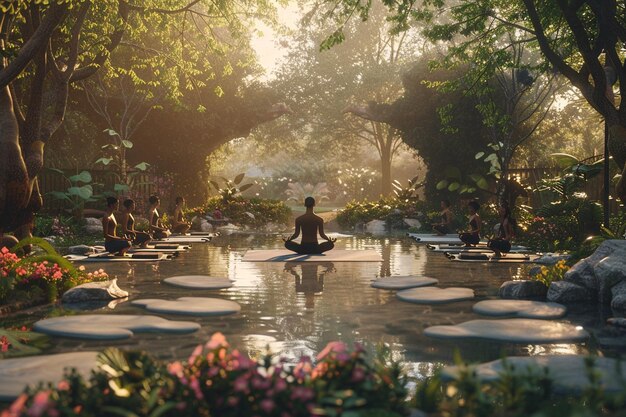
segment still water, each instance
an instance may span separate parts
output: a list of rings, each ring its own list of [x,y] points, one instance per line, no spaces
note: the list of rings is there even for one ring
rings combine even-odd
[[[438,279],[440,287],[462,286],[474,289],[478,301],[497,297],[498,288],[504,281],[525,278],[529,266],[521,264],[481,264],[452,262],[407,238],[340,237],[336,248],[353,249],[374,249],[382,254],[384,262],[286,263],[253,263],[240,261],[246,250],[278,248],[282,246],[279,235],[234,235],[218,236],[211,244],[198,244],[175,260],[154,265],[135,263],[86,264],[88,269],[104,267],[111,276],[117,277],[119,286],[130,292],[130,298],[154,298],[173,299],[184,296],[218,297],[238,302],[242,309],[239,314],[223,317],[198,318],[176,315],[162,315],[168,319],[197,321],[203,328],[191,335],[139,334],[128,340],[116,341],[85,341],[63,338],[53,338],[51,352],[101,349],[106,346],[114,346],[124,349],[144,349],[163,359],[186,358],[196,345],[204,342],[216,331],[224,333],[231,344],[253,356],[265,352],[267,347],[273,352],[293,361],[303,355],[315,356],[329,341],[361,342],[371,351],[381,342],[389,346],[395,359],[403,361],[416,377],[429,375],[437,365],[452,362],[454,353],[457,348],[465,360],[484,361],[498,359],[504,354],[525,355],[587,353],[592,348],[583,344],[517,345],[480,340],[446,341],[423,336],[423,329],[432,325],[455,324],[480,317],[471,312],[474,300],[433,306],[411,304],[397,300],[394,292],[370,288],[370,281],[378,277],[417,274]],[[236,281],[231,289],[217,291],[193,291],[160,284],[168,276],[197,274],[224,276]],[[27,324],[48,315],[81,314],[85,312],[53,307],[33,309],[26,316],[12,317],[13,325]],[[591,329],[601,327],[603,320],[598,313],[572,312],[562,320]],[[122,302],[113,308],[107,307],[87,312],[102,314],[146,314],[144,309]]]

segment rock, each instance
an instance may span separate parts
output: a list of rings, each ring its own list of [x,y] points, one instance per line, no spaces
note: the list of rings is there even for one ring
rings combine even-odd
[[[485,382],[491,382],[500,380],[507,370],[522,376],[526,376],[530,370],[536,375],[544,375],[547,368],[555,392],[561,394],[579,394],[591,388],[587,366],[587,357],[583,355],[539,355],[527,357],[508,357],[504,360],[498,360],[473,366],[471,368],[479,380]],[[626,372],[626,363],[612,358],[598,357],[593,357],[594,375],[597,379],[597,384],[605,391],[612,393],[623,392],[623,376]],[[442,371],[442,377],[445,382],[459,378],[462,372],[466,372],[465,367],[449,366]]]
[[[423,331],[426,336],[448,339],[467,338],[479,338],[506,342],[528,344],[540,344],[583,341],[589,339],[589,334],[580,327],[573,324],[534,319],[513,318],[515,319],[483,320],[474,320],[455,325],[444,325],[428,327]]]
[[[71,289],[64,293],[60,302],[69,304],[76,303],[82,303],[94,301],[108,301],[128,297],[129,293],[119,288],[117,284],[117,279],[112,280],[82,284]]]
[[[85,222],[85,232],[89,234],[98,234],[102,235],[103,231],[102,223],[101,219],[90,217],[84,218]]]
[[[563,317],[567,311],[566,307],[557,303],[523,300],[486,300],[476,303],[473,307],[473,311],[479,314],[491,316],[510,316],[522,318],[541,319],[555,319]]]
[[[396,295],[400,300],[420,304],[436,304],[460,301],[468,300],[474,298],[474,291],[468,288],[454,287],[445,288],[431,287],[423,287],[421,288],[413,288],[399,291]]]
[[[84,256],[96,253],[96,251],[94,247],[86,245],[78,245],[74,246],[70,246],[68,249],[68,253],[71,254]]]
[[[550,286],[547,293],[547,299],[550,301],[556,302],[564,304],[569,304],[579,302],[592,302],[596,301],[596,296],[593,292],[586,288],[571,282],[565,281],[554,281]]]
[[[386,222],[382,220],[373,220],[365,224],[364,228],[365,232],[375,234],[383,234],[387,232]]]
[[[50,382],[54,386],[63,378],[65,370],[74,369],[85,378],[89,378],[90,373],[98,367],[97,358],[98,352],[92,351],[85,352],[73,352],[49,355],[32,356],[23,358],[4,359],[0,361],[0,401],[11,401],[18,397],[27,386],[35,386],[41,382]]]
[[[615,317],[607,319],[607,324],[620,329],[626,329],[626,318],[624,317]]]
[[[517,281],[507,281],[502,284],[499,290],[499,297],[503,299],[526,299],[545,298],[549,289],[541,282],[532,280],[519,280]]]
[[[528,276],[530,277],[534,277],[540,274],[542,266],[537,265],[532,267],[531,267],[528,272]]]
[[[235,302],[216,298],[198,297],[182,297],[175,300],[145,299],[135,300],[131,302],[132,305],[143,306],[149,311],[158,313],[190,315],[197,316],[211,316],[235,314],[241,310],[240,305]]]
[[[391,290],[400,290],[439,284],[439,280],[421,276],[392,276],[382,278],[372,281],[371,287],[375,288]]]
[[[611,288],[626,280],[626,240],[614,239],[616,240],[606,240],[599,246],[593,254],[575,264],[565,275],[564,280],[590,290],[593,294],[593,299],[598,301],[603,305],[613,304],[612,299],[616,297],[615,304],[620,310],[626,301],[623,296],[616,295],[617,292],[624,293],[620,291],[613,292]],[[578,296],[574,297],[581,297],[580,290],[573,287],[573,291],[577,291]]]
[[[164,282],[173,286],[191,289],[200,289],[204,290],[211,289],[223,289],[233,287],[233,282],[225,277],[218,277],[199,275],[190,275],[188,276],[175,276],[164,279]]]
[[[203,232],[212,232],[213,230],[213,226],[205,219],[201,219],[199,230]]]
[[[623,311],[626,310],[626,281],[623,281],[616,285],[611,288],[611,308],[617,310]]]
[[[561,260],[565,260],[569,259],[569,255],[562,254],[546,253],[541,256],[534,261],[536,263],[542,265],[553,265],[557,263],[557,262]]]
[[[83,314],[81,315],[55,317],[37,321],[32,328],[36,331],[49,335],[84,339],[107,340],[127,339],[140,332],[158,332],[176,334],[193,333],[202,327],[197,323],[185,321],[173,321],[150,315],[128,315],[106,314]]]
[[[406,224],[410,227],[413,227],[417,229],[420,229],[422,226],[421,222],[419,220],[410,218],[404,218],[403,220],[405,224]]]

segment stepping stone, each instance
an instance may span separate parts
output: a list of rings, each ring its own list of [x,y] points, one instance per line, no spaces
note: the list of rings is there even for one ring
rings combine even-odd
[[[550,302],[545,302],[522,300],[488,300],[479,302],[473,306],[473,311],[479,314],[491,316],[512,316],[521,318],[540,319],[557,319],[562,317],[567,313],[567,308],[561,304]]]
[[[555,391],[560,394],[579,394],[589,388],[588,372],[585,363],[586,355],[545,355],[541,356],[521,357],[507,357],[505,361],[497,360],[470,367],[476,371],[477,377],[481,380],[487,382],[499,380],[506,368],[514,367],[516,373],[526,375],[529,369],[537,369],[539,375],[543,375],[543,368],[547,368]],[[594,371],[599,379],[599,384],[603,390],[612,393],[620,393],[623,389],[622,378],[618,371],[621,366],[621,375],[626,375],[626,362],[619,363],[616,359],[603,357],[593,357]],[[456,366],[448,366],[442,372],[442,378],[446,381],[457,379],[462,369]]]
[[[164,282],[173,286],[192,289],[223,289],[233,287],[233,281],[223,277],[216,277],[200,275],[190,275],[188,276],[175,276],[164,279]]]
[[[393,290],[400,290],[404,289],[434,285],[438,284],[438,280],[432,278],[416,276],[393,276],[382,278],[372,281],[371,286],[375,288]]]
[[[447,325],[427,327],[423,333],[428,336],[447,339],[468,338],[480,338],[515,343],[523,343],[536,344],[583,341],[589,338],[589,334],[580,326],[564,323],[533,319],[504,319],[500,320],[474,320],[456,325]]]
[[[217,298],[195,297],[182,297],[175,300],[147,299],[136,300],[131,302],[132,305],[143,306],[149,311],[158,313],[190,315],[197,316],[209,316],[234,314],[240,311],[241,307],[238,303],[231,301]]]
[[[65,369],[76,368],[77,372],[88,379],[91,371],[97,367],[96,359],[99,352],[74,352],[58,354],[34,356],[0,360],[0,401],[11,401],[20,395],[27,386],[36,386],[40,382],[52,382],[54,387],[63,377]]]
[[[467,300],[474,299],[474,291],[467,288],[454,287],[446,288],[428,287],[430,288],[415,288],[399,291],[396,295],[400,300],[420,304],[436,304]]]
[[[106,314],[92,315],[86,314],[82,315],[57,317],[41,320],[34,324],[33,330],[50,335],[86,339],[110,340],[131,338],[134,333],[148,332],[179,333],[192,333],[200,329],[200,324],[186,321],[172,321],[160,317],[147,315],[128,315]]]

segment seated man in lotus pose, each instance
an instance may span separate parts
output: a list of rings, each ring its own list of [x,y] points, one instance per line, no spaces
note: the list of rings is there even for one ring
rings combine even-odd
[[[160,215],[158,211],[158,207],[160,206],[160,199],[156,195],[152,195],[149,199],[150,206],[149,213],[150,231],[155,239],[163,239],[169,237],[171,234],[170,230],[164,227],[161,223]]]
[[[134,226],[135,224],[135,219],[132,213],[135,209],[136,205],[134,200],[130,199],[126,199],[123,203],[124,209],[122,212],[122,217],[121,224],[123,233],[127,238],[132,239],[132,244],[145,248],[151,238],[148,233],[135,230]]]
[[[306,197],[304,204],[306,208],[306,213],[295,219],[295,233],[287,239],[284,239],[286,248],[299,254],[320,254],[334,248],[334,243],[337,239],[332,239],[325,235],[323,227],[323,220],[320,216],[315,215],[313,209],[315,205],[315,201],[313,197]],[[302,239],[300,244],[293,241],[300,235],[302,230]],[[326,241],[320,244],[317,239],[318,231],[320,236]]]
[[[117,198],[113,197],[107,197],[107,209],[102,219],[103,230],[105,241],[105,248],[107,252],[116,255],[123,255],[131,246],[131,240],[117,236],[116,230],[117,226],[117,222],[114,213],[119,207],[119,202]]]
[[[180,196],[176,197],[176,204],[172,218],[172,225],[171,229],[173,233],[182,234],[186,233],[190,228],[191,224],[185,221],[183,211],[185,201],[183,197]]]

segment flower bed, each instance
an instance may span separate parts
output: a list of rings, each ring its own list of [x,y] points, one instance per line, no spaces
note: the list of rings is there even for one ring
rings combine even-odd
[[[35,299],[40,298],[45,301],[54,302],[62,293],[75,286],[87,282],[107,279],[108,275],[101,269],[88,273],[83,265],[77,269],[70,263],[55,252],[51,247],[47,246],[47,254],[21,257],[4,247],[0,249],[0,305],[5,304],[9,301],[18,301],[24,299]],[[37,241],[39,245],[44,243]]]
[[[337,215],[337,221],[340,226],[347,229],[352,229],[358,224],[362,224],[374,220],[385,220],[390,227],[407,227],[402,220],[405,218],[417,218],[423,221],[426,217],[420,212],[422,208],[423,204],[412,200],[403,200],[395,198],[384,198],[377,201],[369,201],[359,202],[355,201],[349,202],[343,210]]]
[[[87,381],[75,373],[68,373],[65,379],[54,386],[44,387],[23,394],[0,416],[5,417],[28,416],[91,416],[114,415],[137,416],[256,416],[260,417],[333,416],[377,416],[398,417],[406,414],[408,402],[405,378],[396,364],[389,365],[377,360],[369,362],[363,349],[358,346],[350,351],[344,343],[332,342],[317,356],[315,364],[305,356],[294,366],[288,366],[284,361],[268,356],[255,361],[229,346],[222,334],[216,333],[206,345],[197,347],[187,361],[165,363],[140,352],[123,352],[113,349],[106,350],[100,357],[101,365]]]

